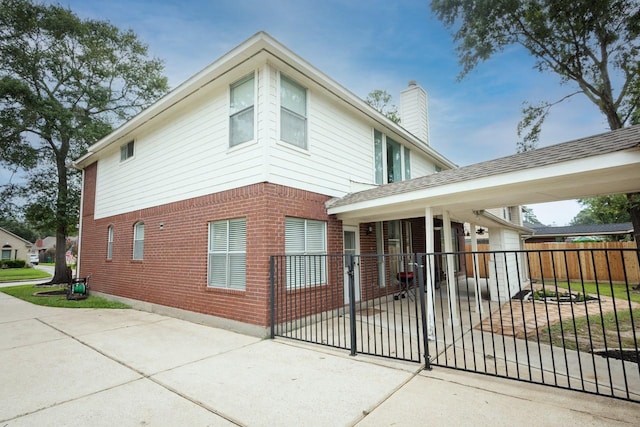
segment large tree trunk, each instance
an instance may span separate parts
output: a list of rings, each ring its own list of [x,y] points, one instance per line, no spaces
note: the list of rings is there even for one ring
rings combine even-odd
[[[68,284],[71,280],[71,273],[66,263],[66,244],[68,220],[67,210],[68,188],[66,162],[66,147],[63,142],[61,149],[57,154],[58,191],[56,207],[56,246],[55,269],[54,275],[51,281],[52,284]]]
[[[636,245],[639,251],[638,252],[639,262],[640,260],[640,197],[640,193],[630,193],[626,195],[627,197],[629,207],[629,211],[634,230],[633,234]]]

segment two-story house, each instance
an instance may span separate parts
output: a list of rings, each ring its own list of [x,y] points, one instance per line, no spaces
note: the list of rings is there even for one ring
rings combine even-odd
[[[434,212],[426,222],[424,212],[400,217],[381,214],[366,219],[332,214],[327,210],[345,195],[454,168],[454,164],[429,146],[426,92],[414,81],[400,94],[401,126],[393,122],[263,31],[242,43],[94,145],[74,165],[83,172],[79,274],[88,277],[93,291],[165,307],[210,315],[237,329],[258,331],[269,325],[269,256],[275,254],[410,253],[445,248],[456,251],[464,242],[463,219],[449,218],[447,213]]]

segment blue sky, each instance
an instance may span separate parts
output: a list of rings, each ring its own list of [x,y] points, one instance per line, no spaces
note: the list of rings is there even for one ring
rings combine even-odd
[[[519,49],[513,48],[494,57],[458,83],[457,78],[460,70],[451,33],[430,13],[429,1],[351,0],[245,0],[99,0],[62,0],[61,4],[68,7],[81,17],[106,20],[123,29],[130,28],[149,46],[151,54],[164,60],[166,73],[173,88],[260,30],[264,30],[354,93],[364,98],[373,89],[385,89],[398,102],[400,92],[410,80],[417,80],[428,93],[431,146],[461,166],[515,153],[517,137],[516,129],[523,101],[557,100],[572,90],[572,86],[561,86],[559,78],[534,71],[532,59]],[[574,97],[554,110],[543,128],[540,147],[607,131],[606,121],[584,97]],[[548,206],[532,205],[538,218],[545,224],[565,225],[581,209],[576,202],[564,202]]]

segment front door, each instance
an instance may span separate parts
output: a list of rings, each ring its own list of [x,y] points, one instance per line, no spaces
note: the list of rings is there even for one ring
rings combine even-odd
[[[353,226],[343,226],[343,253],[346,255],[358,255],[358,228]],[[355,257],[354,274],[355,302],[360,301],[360,292],[359,258]],[[344,303],[349,304],[349,280],[348,267],[346,264],[346,259],[345,257],[344,278]]]

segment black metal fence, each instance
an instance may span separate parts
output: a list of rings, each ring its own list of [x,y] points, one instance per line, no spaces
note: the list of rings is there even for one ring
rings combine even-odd
[[[428,370],[435,365],[609,396],[640,402],[640,353],[638,345],[640,334],[640,295],[638,251],[626,249],[587,249],[559,251],[466,252],[399,255],[339,255],[273,256],[271,260],[272,337],[279,336],[349,350],[352,355],[359,353],[423,363]]]

